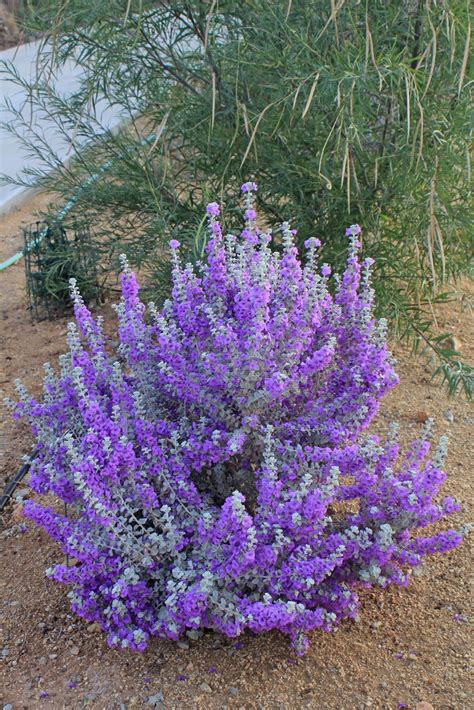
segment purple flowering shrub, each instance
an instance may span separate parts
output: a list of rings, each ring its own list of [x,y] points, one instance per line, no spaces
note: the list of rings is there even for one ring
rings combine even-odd
[[[177,639],[184,633],[197,636],[203,628],[214,628],[229,636],[277,629],[290,636],[298,653],[305,650],[307,633],[316,627],[328,631],[358,612],[358,587],[407,583],[410,571],[426,554],[450,550],[461,541],[461,533],[452,530],[424,535],[419,530],[459,508],[452,497],[433,503],[445,475],[441,470],[447,441],[443,438],[429,461],[428,427],[401,460],[394,427],[386,441],[362,434],[376,412],[380,398],[397,382],[385,337],[385,323],[372,317],[371,260],[359,261],[358,225],[348,228],[349,254],[344,275],[330,278],[330,266],[317,264],[318,239],[308,239],[304,267],[293,242],[294,233],[285,222],[277,234],[282,249],[271,250],[272,234],[257,229],[253,182],[242,186],[245,200],[245,227],[240,236],[222,235],[216,203],[207,206],[210,232],[205,262],[194,266],[181,264],[177,240],[170,241],[173,263],[173,291],[162,310],[140,303],[136,279],[123,257],[122,298],[117,308],[119,345],[113,358],[99,319],[94,320],[73,284],[76,323],[69,328],[70,354],[61,357],[58,376],[47,364],[43,400],[31,399],[20,384],[16,415],[28,417],[40,450],[31,470],[31,487],[40,494],[54,494],[67,504],[67,515],[30,500],[25,511],[78,562],[70,567],[60,564],[47,572],[56,580],[69,584],[72,606],[79,615],[102,626],[111,645],[143,650],[152,636]]]

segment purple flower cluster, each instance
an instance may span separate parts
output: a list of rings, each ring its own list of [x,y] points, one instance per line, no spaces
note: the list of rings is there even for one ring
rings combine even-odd
[[[304,652],[311,629],[333,630],[343,619],[358,615],[357,587],[407,583],[410,571],[426,554],[447,551],[460,543],[461,533],[451,530],[423,536],[419,531],[459,507],[452,498],[433,503],[443,479],[444,438],[429,461],[428,427],[400,460],[395,429],[385,442],[362,433],[376,413],[380,398],[397,382],[385,337],[385,322],[374,320],[369,260],[359,262],[359,225],[348,228],[348,263],[342,276],[331,277],[328,264],[318,265],[319,239],[307,239],[304,267],[294,244],[294,232],[285,222],[274,235],[258,230],[252,181],[243,185],[245,228],[240,236],[222,234],[217,203],[208,205],[209,235],[204,263],[195,267],[181,263],[178,240],[170,241],[173,270],[173,293],[161,310],[141,303],[137,283],[123,256],[122,297],[117,307],[119,344],[113,358],[99,319],[94,319],[72,283],[76,323],[69,326],[69,354],[60,358],[60,373],[45,365],[44,397],[35,401],[18,383],[17,415],[29,418],[40,452],[31,469],[31,486],[40,494],[53,494],[67,503],[67,514],[30,500],[25,511],[78,562],[74,566],[56,565],[48,574],[69,585],[72,607],[81,616],[102,626],[111,645],[143,650],[152,636],[175,638],[209,627],[236,638],[247,628],[255,633],[277,629],[290,636],[297,652]]]

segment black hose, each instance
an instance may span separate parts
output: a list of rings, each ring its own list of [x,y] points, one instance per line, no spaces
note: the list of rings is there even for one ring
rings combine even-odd
[[[2,511],[5,507],[11,498],[14,492],[18,485],[28,472],[30,468],[32,462],[38,454],[40,450],[36,449],[32,454],[29,461],[23,464],[13,479],[8,482],[0,499],[0,511]]]

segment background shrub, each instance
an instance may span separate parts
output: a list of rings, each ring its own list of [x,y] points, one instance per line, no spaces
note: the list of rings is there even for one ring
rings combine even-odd
[[[107,159],[113,162],[101,178],[80,189],[76,210],[92,224],[111,268],[124,248],[132,263],[145,271],[158,299],[168,294],[170,265],[162,245],[177,233],[191,261],[201,256],[206,233],[198,217],[211,193],[228,203],[227,222],[233,224],[235,201],[225,186],[259,174],[259,209],[269,223],[289,215],[300,228],[299,239],[315,233],[324,241],[324,256],[336,269],[342,266],[345,249],[338,230],[341,223],[358,222],[364,225],[364,252],[376,258],[374,281],[379,308],[401,335],[408,333],[431,347],[444,363],[455,354],[429,338],[432,301],[444,298],[448,280],[470,270],[472,263],[470,200],[470,118],[471,84],[467,79],[470,34],[467,4],[459,0],[352,3],[348,2],[234,1],[104,2],[74,0],[53,8],[48,3],[31,16],[32,25],[46,30],[52,66],[74,57],[85,71],[81,87],[69,100],[54,94],[47,80],[34,81],[26,88],[38,110],[48,112],[61,130],[73,127],[75,136],[95,142],[93,150],[76,152],[76,161],[65,169],[44,143],[27,133],[26,147],[44,156],[48,170],[25,170],[25,177],[69,199]],[[93,112],[100,95],[124,111],[130,124],[116,134],[104,129]],[[472,390],[472,370],[458,362],[443,369],[453,382]],[[11,130],[27,129],[19,114]]]
[[[117,308],[119,345],[115,354],[73,285],[76,321],[69,329],[70,355],[61,357],[61,372],[57,376],[47,364],[43,401],[31,399],[19,383],[17,415],[29,417],[41,453],[32,466],[31,485],[40,494],[52,493],[66,503],[68,514],[31,500],[25,509],[79,564],[54,566],[50,576],[71,586],[71,604],[80,616],[100,623],[112,645],[143,650],[152,635],[172,638],[211,627],[231,636],[277,629],[290,636],[298,653],[306,648],[306,634],[315,627],[328,631],[357,613],[359,586],[407,585],[409,568],[419,565],[426,554],[449,550],[461,541],[460,532],[420,532],[460,506],[451,498],[432,502],[445,476],[441,469],[447,444],[443,437],[431,460],[427,460],[429,426],[400,461],[394,428],[386,442],[361,434],[376,413],[379,400],[397,381],[385,342],[385,322],[374,320],[369,258],[359,263],[360,227],[348,228],[349,254],[343,275],[331,277],[329,264],[318,265],[319,239],[305,239],[306,265],[302,267],[294,241],[295,233],[285,222],[276,236],[282,251],[271,251],[272,234],[258,231],[253,199],[255,184],[244,183],[246,225],[240,236],[222,235],[217,202],[208,205],[209,233],[204,262],[195,267],[181,263],[179,241],[171,239],[173,291],[160,312],[151,302],[147,311],[138,297],[138,285],[123,256],[122,299]]]

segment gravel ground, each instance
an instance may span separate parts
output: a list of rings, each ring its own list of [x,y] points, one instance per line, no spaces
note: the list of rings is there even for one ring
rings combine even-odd
[[[470,650],[469,622],[471,601],[468,576],[471,560],[468,540],[462,547],[444,556],[432,557],[407,589],[364,592],[359,623],[345,623],[335,634],[312,633],[310,649],[304,658],[295,658],[284,636],[274,633],[230,640],[210,632],[199,640],[176,644],[156,640],[144,654],[110,651],[95,623],[90,626],[70,613],[65,589],[45,579],[43,570],[62,559],[61,551],[39,530],[23,523],[20,503],[9,505],[0,522],[0,709],[21,708],[178,708],[213,708],[350,710],[362,708],[436,710],[464,710],[473,707],[469,672]],[[452,400],[431,381],[426,362],[414,359],[399,344],[394,344],[401,384],[385,398],[373,430],[385,432],[390,421],[399,420],[404,443],[414,436],[427,416],[435,417],[438,433],[449,433],[448,479],[442,492],[461,498],[464,508],[452,525],[469,520],[469,504],[472,497],[472,476],[474,411],[462,398]],[[38,389],[38,374],[44,361],[54,359],[65,347],[65,320],[32,324],[25,309],[23,263],[0,272],[0,385],[5,395],[13,392],[13,379],[19,375],[33,391]],[[31,438],[23,425],[12,422],[5,410],[0,435],[0,486],[19,469],[22,455],[30,450]],[[437,310],[440,329],[454,331],[468,360],[474,360],[473,318],[465,301],[456,300]],[[19,230],[45,202],[45,197],[39,197],[4,220],[1,227],[0,260],[12,255],[20,245]],[[23,496],[31,495],[26,478],[20,489]]]

